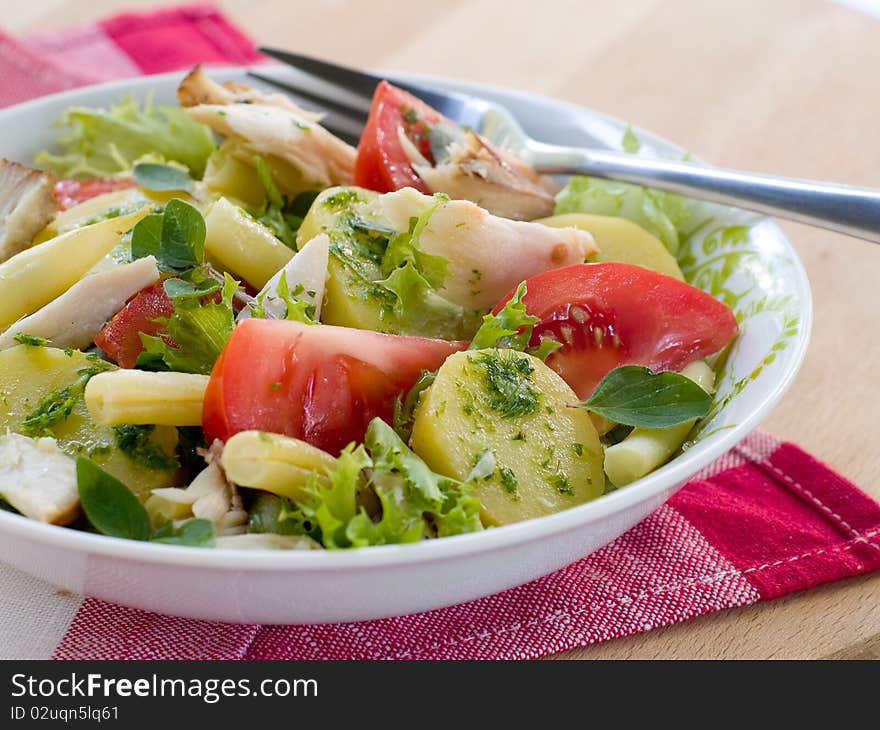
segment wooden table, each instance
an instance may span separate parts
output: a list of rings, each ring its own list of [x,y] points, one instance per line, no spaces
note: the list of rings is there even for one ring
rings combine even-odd
[[[880,20],[822,0],[663,1],[639,0],[611,3],[600,0],[448,0],[444,2],[229,0],[219,3],[233,20],[261,42],[289,47],[354,65],[427,72],[512,86],[586,105],[653,130],[717,164],[757,171],[880,186],[880,102],[877,97],[880,62]],[[783,224],[810,274],[814,294],[815,320],[811,348],[795,385],[764,426],[774,434],[799,444],[880,498],[880,387],[874,378],[880,347],[880,247],[819,230]],[[880,575],[846,581],[768,603],[722,612],[668,628],[566,653],[563,658],[761,658],[880,657]],[[125,9],[155,5],[143,0],[36,0],[0,0],[4,29],[13,34],[78,24]]]

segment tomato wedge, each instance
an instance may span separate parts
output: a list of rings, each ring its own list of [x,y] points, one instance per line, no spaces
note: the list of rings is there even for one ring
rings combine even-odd
[[[377,87],[373,99],[370,114],[359,144],[354,173],[354,185],[381,192],[391,192],[407,186],[426,194],[431,192],[413,168],[400,140],[398,130],[402,128],[405,134],[427,160],[433,161],[430,148],[430,129],[444,118],[435,110],[411,94],[383,80]]]
[[[541,319],[533,329],[531,345],[538,345],[541,338],[552,338],[563,345],[547,358],[547,364],[562,376],[582,400],[588,398],[602,378],[614,368],[627,364],[641,365],[656,370],[679,370],[690,363],[719,351],[731,341],[738,331],[736,319],[728,307],[705,292],[677,279],[634,265],[610,262],[574,265],[545,272],[526,280],[527,292],[523,300],[528,313]],[[514,295],[512,291],[495,309],[495,314]]]
[[[140,333],[158,337],[164,330],[164,326],[154,321],[158,318],[169,318],[174,312],[173,303],[165,293],[163,281],[159,281],[137,293],[108,323],[95,339],[95,344],[122,368],[133,368],[138,357],[144,350],[140,337]]]
[[[302,439],[336,455],[351,441],[362,441],[369,422],[376,416],[392,422],[395,399],[410,389],[424,370],[436,370],[449,355],[466,347],[466,343],[382,334],[370,331],[325,325],[306,325],[293,321],[248,319],[238,325],[214,367],[206,393],[203,410],[203,426],[208,443],[216,439],[224,441],[237,432],[253,429],[283,434]]]
[[[94,179],[68,179],[57,182],[55,186],[55,194],[60,210],[66,210],[89,199],[105,193],[136,187],[136,183],[133,179],[125,178],[96,178]]]

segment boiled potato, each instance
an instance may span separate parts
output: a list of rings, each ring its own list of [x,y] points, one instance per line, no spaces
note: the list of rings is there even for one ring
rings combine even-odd
[[[321,319],[324,323],[383,332],[389,329],[382,315],[382,300],[376,296],[371,282],[385,279],[381,266],[381,256],[374,258],[364,255],[357,233],[351,229],[350,218],[357,215],[365,220],[377,219],[378,215],[373,208],[379,193],[358,188],[336,187],[323,191],[314,201],[297,234],[297,244],[300,249],[317,234],[324,233],[330,238],[331,244],[325,293]]]
[[[171,486],[178,482],[178,469],[149,469],[119,449],[113,427],[96,425],[90,418],[82,396],[82,389],[73,385],[83,377],[82,371],[96,364],[80,351],[68,351],[47,347],[19,345],[0,352],[0,399],[4,405],[0,413],[0,429],[32,436],[55,435],[61,449],[72,456],[86,455],[133,490],[138,496],[146,497],[153,488]],[[38,433],[24,427],[24,421],[46,405],[51,395],[59,405],[61,417],[48,424],[51,433]],[[157,448],[168,457],[174,458],[178,437],[176,427],[158,426],[149,434],[149,444]],[[69,415],[63,416],[68,407]]]
[[[572,389],[538,358],[509,350],[488,350],[460,352],[449,357],[438,372],[434,384],[425,392],[416,411],[412,437],[412,448],[434,471],[464,481],[474,468],[487,473],[476,481],[484,525],[501,525],[550,514],[594,499],[604,492],[601,446],[587,411],[572,406],[579,401]]]
[[[661,241],[637,224],[626,219],[610,216],[575,213],[554,216],[536,221],[550,227],[577,227],[592,234],[600,251],[595,257],[591,257],[590,261],[611,261],[638,265],[684,281],[684,277],[676,260]]]

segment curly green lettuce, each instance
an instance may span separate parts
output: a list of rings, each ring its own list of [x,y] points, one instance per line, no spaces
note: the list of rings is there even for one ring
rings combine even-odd
[[[328,473],[326,482],[315,478],[308,489],[309,498],[291,505],[291,509],[281,511],[280,522],[290,518],[298,525],[308,520],[326,549],[337,549],[416,542],[427,536],[440,537],[481,530],[480,503],[470,484],[436,474],[403,442],[390,426],[377,417],[369,424],[363,445],[348,445],[338,459],[335,469]],[[377,515],[370,515],[364,507],[361,496],[366,489],[374,494],[380,506]]]
[[[585,213],[626,218],[638,224],[661,240],[673,256],[677,253],[684,230],[689,226],[692,218],[688,201],[679,195],[637,185],[585,176],[576,176],[571,178],[556,199],[555,214]]]
[[[131,170],[136,162],[146,159],[152,162],[176,162],[186,166],[193,176],[200,178],[204,172],[207,160],[215,147],[213,134],[208,127],[192,120],[183,109],[155,104],[148,98],[142,106],[133,98],[126,98],[108,109],[81,107],[71,107],[54,124],[60,131],[57,141],[58,154],[44,150],[35,157],[36,164],[48,169],[60,178],[93,177],[110,177]]]

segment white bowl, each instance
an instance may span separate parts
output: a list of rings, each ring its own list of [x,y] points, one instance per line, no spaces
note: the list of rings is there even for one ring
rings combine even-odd
[[[168,546],[116,539],[43,524],[0,510],[0,559],[66,589],[132,607],[197,618],[254,623],[303,623],[363,620],[438,608],[494,593],[545,575],[607,544],[665,502],[686,480],[745,437],[768,413],[790,385],[805,354],[810,329],[811,303],[808,279],[794,251],[775,223],[736,209],[705,205],[706,216],[714,219],[686,244],[688,279],[733,306],[742,329],[720,378],[717,405],[694,444],[676,459],[640,481],[590,503],[557,514],[493,530],[403,546],[382,546],[349,551],[223,551]],[[158,102],[174,103],[180,72],[100,85],[39,99],[0,112],[0,156],[28,163],[37,151],[52,144],[51,122],[72,104],[106,105],[129,93],[141,97],[154,90]],[[583,108],[518,92],[430,78],[438,86],[481,94],[507,106],[533,136],[551,142],[619,148],[625,124]],[[680,157],[682,150],[651,134],[638,129],[643,154]],[[242,68],[211,72],[214,76],[245,81]],[[723,228],[751,224],[750,231]]]

